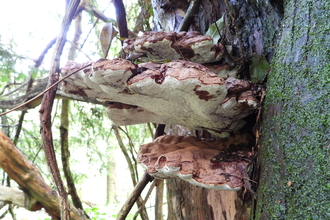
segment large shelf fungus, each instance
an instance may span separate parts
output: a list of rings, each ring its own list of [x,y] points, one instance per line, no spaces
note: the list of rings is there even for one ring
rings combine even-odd
[[[209,36],[201,35],[201,33],[195,31],[185,32],[158,32],[151,31],[143,33],[143,35],[135,39],[125,39],[123,48],[129,55],[129,60],[145,54],[150,60],[169,60],[167,61],[176,60],[186,60],[197,63],[207,63],[219,61],[222,58],[224,51],[223,45],[213,43],[213,39]]]
[[[244,118],[258,108],[259,102],[256,98],[257,89],[249,82],[230,77],[225,79],[217,76],[205,66],[187,61],[175,60],[169,63],[159,64],[145,64],[137,65],[127,60],[119,59],[108,60],[102,59],[66,79],[62,85],[62,90],[67,93],[96,98],[109,104],[107,114],[115,125],[126,125],[150,122],[166,124],[179,124],[194,129],[205,129],[219,135],[222,131],[233,131],[238,130],[244,126]],[[84,66],[70,61],[62,70],[62,74],[65,75]]]
[[[142,145],[138,154],[138,160],[145,168],[150,175],[156,178],[166,179],[167,178],[179,178],[195,185],[211,189],[235,191],[239,190],[244,184],[244,180],[249,180],[246,171],[248,166],[252,158],[252,153],[251,148],[245,147],[250,138],[249,135],[241,135],[220,141],[199,141],[197,138],[189,136],[174,136],[166,135],[158,138],[153,142],[148,144]]]
[[[221,136],[227,135],[231,132],[240,130],[245,124],[244,118],[259,109],[259,90],[257,86],[249,82],[231,77],[236,75],[236,69],[220,62],[211,67],[218,75],[208,68],[200,63],[208,63],[218,61],[222,58],[223,48],[221,44],[214,45],[210,37],[201,35],[195,32],[184,32],[180,33],[168,32],[149,32],[134,40],[127,39],[124,49],[138,55],[145,54],[152,60],[166,60],[172,62],[162,63],[144,63],[137,65],[128,60],[120,59],[107,60],[102,59],[81,70],[64,80],[61,88],[66,93],[98,99],[108,105],[106,112],[114,125],[127,125],[151,122],[161,124],[181,125],[193,130],[206,130],[216,135]],[[252,153],[250,149],[237,148],[243,140],[242,138],[211,142],[205,141],[200,141],[193,137],[162,136],[156,139],[153,143],[142,145],[139,154],[139,162],[145,166],[149,174],[158,178],[180,178],[196,185],[219,190],[239,190],[243,185],[246,178],[246,170],[251,158]],[[85,65],[69,62],[62,70],[62,75],[66,75],[83,67]]]

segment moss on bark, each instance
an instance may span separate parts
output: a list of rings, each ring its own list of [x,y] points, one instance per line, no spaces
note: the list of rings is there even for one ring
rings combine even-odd
[[[290,0],[285,3],[285,12],[282,26],[283,30],[279,41],[277,45],[276,52],[268,79],[266,99],[263,117],[262,131],[261,168],[260,181],[258,191],[258,199],[255,219],[330,219],[330,107],[329,103],[330,93],[330,4],[328,0],[313,1],[301,0]]]

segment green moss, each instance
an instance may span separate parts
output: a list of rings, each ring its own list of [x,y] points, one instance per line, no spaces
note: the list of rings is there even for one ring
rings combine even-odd
[[[315,2],[298,0],[294,2],[287,1],[282,36],[276,51],[268,81],[265,108],[262,127],[261,174],[258,192],[259,197],[255,219],[330,219],[330,191],[329,187],[330,177],[329,151],[330,121],[330,69],[329,58],[330,26],[329,17],[330,3],[326,0]]]

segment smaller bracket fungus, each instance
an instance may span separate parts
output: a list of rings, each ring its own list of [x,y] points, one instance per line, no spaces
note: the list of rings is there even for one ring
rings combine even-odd
[[[151,32],[146,32],[141,36],[135,39],[125,39],[123,49],[130,54],[129,57],[136,57],[135,54],[146,54],[149,59],[158,61],[165,60],[171,61],[174,60],[185,60],[197,63],[207,63],[219,61],[222,57],[224,50],[223,45],[219,43],[214,45],[211,37],[202,35],[198,32],[194,31],[188,32],[159,32],[149,31]]]
[[[219,77],[203,65],[185,61],[176,60],[169,63],[159,64],[143,64],[139,66],[127,60],[119,59],[108,60],[101,59],[85,69],[74,74],[65,80],[62,86],[62,90],[67,93],[94,98],[109,104],[107,114],[115,125],[126,125],[150,122],[165,124],[176,124],[199,130],[205,129],[217,135],[224,131],[237,131],[245,125],[244,118],[256,110],[259,104],[253,85],[246,81],[230,77],[226,79]],[[63,76],[83,66],[70,61],[62,70]]]
[[[240,189],[244,184],[244,180],[249,180],[246,171],[248,166],[251,161],[253,155],[251,149],[245,146],[247,140],[249,143],[251,137],[245,134],[236,136],[222,141],[201,141],[194,137],[190,136],[172,136],[168,135],[162,136],[156,139],[151,143],[142,145],[138,154],[138,160],[151,176],[162,179],[171,178],[179,178],[195,185],[211,189],[221,190],[236,191]]]

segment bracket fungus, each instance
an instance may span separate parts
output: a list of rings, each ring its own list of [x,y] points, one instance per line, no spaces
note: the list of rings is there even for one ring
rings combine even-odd
[[[251,161],[253,155],[251,149],[244,147],[250,136],[245,134],[236,136],[220,141],[199,141],[196,137],[188,136],[172,136],[168,135],[162,136],[156,139],[151,143],[142,145],[138,154],[138,160],[146,169],[149,174],[156,178],[179,178],[195,185],[211,189],[235,191],[239,190],[244,184],[244,180],[249,180],[246,173],[247,167]]]
[[[223,45],[219,43],[214,45],[213,40],[210,36],[201,35],[201,33],[195,31],[185,32],[160,32],[150,31],[143,34],[143,35],[135,39],[126,39],[124,42],[123,48],[126,52],[130,54],[129,57],[135,57],[133,54],[143,55],[144,54],[151,60],[168,60],[168,61],[181,59],[197,63],[209,63],[219,61],[222,57],[224,50]]]
[[[124,50],[138,56],[145,55],[151,60],[159,61],[163,60],[172,61],[167,63],[144,63],[137,65],[126,59],[100,60],[81,70],[64,80],[61,89],[66,93],[98,99],[108,105],[106,112],[114,125],[127,125],[151,122],[160,124],[181,125],[193,130],[206,130],[221,137],[231,132],[240,130],[245,124],[244,118],[258,109],[259,105],[259,88],[250,82],[234,78],[237,71],[224,63],[211,67],[218,75],[202,64],[219,61],[222,57],[225,48],[220,44],[213,44],[211,37],[202,35],[197,32],[147,32],[135,40],[129,39],[125,40]],[[200,141],[193,137],[162,136],[156,139],[153,143],[142,145],[139,154],[139,162],[143,164],[151,175],[160,178],[178,177],[194,184],[208,188],[227,190],[237,190],[241,188],[246,177],[246,170],[252,155],[251,150],[232,147],[228,141],[218,142]],[[83,67],[85,65],[69,61],[60,74],[66,75]],[[233,146],[239,146],[236,139]]]
[[[108,60],[102,59],[67,78],[62,85],[62,90],[67,93],[95,98],[108,104],[107,114],[115,125],[126,125],[150,122],[165,124],[176,124],[199,130],[205,129],[217,135],[224,131],[237,131],[245,125],[244,118],[258,108],[259,102],[256,96],[256,90],[253,85],[246,81],[230,77],[226,79],[219,77],[203,65],[185,61],[176,60],[169,63],[159,64],[147,64],[137,65],[127,60],[119,59]],[[73,62],[68,62],[62,70],[63,75],[84,66]]]

